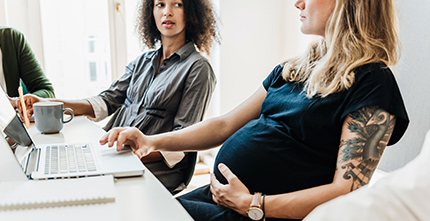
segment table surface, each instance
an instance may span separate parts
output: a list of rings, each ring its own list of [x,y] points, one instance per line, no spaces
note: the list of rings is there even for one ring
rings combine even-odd
[[[145,170],[143,176],[136,177],[120,178],[115,179],[116,197],[116,203],[119,210],[120,220],[192,220],[188,213],[170,193],[155,177],[149,170]],[[38,131],[33,123],[28,130],[35,144],[57,143],[86,142],[97,144],[99,139],[106,132],[97,125],[89,120],[85,117],[75,117],[70,123],[64,124],[63,128],[59,133],[47,135],[42,134]]]

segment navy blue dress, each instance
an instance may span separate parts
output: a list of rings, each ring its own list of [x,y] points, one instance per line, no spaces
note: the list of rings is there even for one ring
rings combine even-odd
[[[282,66],[277,66],[263,83],[264,88],[268,91],[266,97],[262,105],[259,118],[251,121],[236,132],[223,144],[215,160],[214,172],[218,180],[222,183],[227,183],[216,167],[220,163],[225,163],[249,189],[251,193],[259,191],[268,195],[286,193],[332,183],[335,171],[343,122],[348,114],[364,107],[379,106],[398,118],[389,145],[396,143],[403,135],[408,125],[409,121],[400,92],[392,72],[381,63],[364,65],[355,70],[355,82],[350,89],[322,98],[318,96],[308,99],[303,91],[303,83],[287,82],[282,78]],[[202,189],[184,196],[180,201],[193,217],[197,220],[207,220],[212,217],[216,217],[221,213],[221,219],[239,219],[240,215],[228,209],[219,207],[210,202],[211,193],[206,186]],[[205,201],[221,209],[215,209],[210,206],[202,206],[201,201]],[[209,212],[199,213],[206,207],[211,208]],[[206,199],[201,199],[204,194]]]

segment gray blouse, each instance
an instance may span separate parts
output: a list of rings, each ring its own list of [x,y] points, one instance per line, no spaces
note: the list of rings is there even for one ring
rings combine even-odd
[[[216,84],[216,78],[212,68],[207,59],[197,52],[193,43],[189,42],[162,62],[159,73],[156,74],[162,54],[162,48],[155,51],[147,52],[140,56],[128,65],[125,73],[120,79],[114,82],[108,90],[102,92],[98,96],[103,99],[107,106],[109,115],[115,114],[103,129],[108,130],[114,127],[123,126],[131,126],[139,128],[142,132],[148,135],[156,134],[179,129],[186,127],[202,120],[205,111],[208,105],[211,96]]]

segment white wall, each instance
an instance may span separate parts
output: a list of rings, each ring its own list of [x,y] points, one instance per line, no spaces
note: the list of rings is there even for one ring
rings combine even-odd
[[[219,77],[218,81],[220,92],[220,113],[226,113],[235,107],[247,98],[260,87],[262,86],[262,81],[266,78],[276,65],[290,57],[305,49],[309,39],[300,34],[298,10],[294,6],[294,1],[276,0],[265,1],[257,0],[220,0],[220,12],[222,41],[219,56],[220,62]]]
[[[380,164],[381,169],[387,171],[392,171],[402,166],[414,158],[420,151],[426,133],[430,128],[430,70],[429,66],[430,58],[430,13],[429,15],[430,4],[430,0],[399,0],[398,5],[400,21],[400,35],[402,46],[402,52],[400,62],[393,68],[399,84],[411,122],[405,135],[399,143],[386,149]]]
[[[6,17],[7,17],[6,14],[7,10],[6,12],[5,2],[4,0],[0,0],[0,26],[5,26],[7,24]]]
[[[40,18],[38,11],[40,10],[39,4],[39,0],[0,0],[0,25],[3,26],[12,26],[20,31],[25,35],[26,39],[29,43],[37,59],[44,69],[44,61],[42,39],[40,32],[41,27]]]

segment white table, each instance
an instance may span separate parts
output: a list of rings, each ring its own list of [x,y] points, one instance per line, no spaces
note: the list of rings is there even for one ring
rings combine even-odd
[[[115,180],[116,196],[116,202],[120,211],[120,219],[125,221],[138,220],[193,220],[183,207],[179,203],[155,177],[149,170],[145,170],[144,175],[139,177],[121,178]],[[35,144],[58,143],[67,142],[65,143],[78,142],[88,142],[93,143],[98,141],[105,131],[97,125],[84,117],[76,117],[69,123],[65,124],[60,133],[48,135],[43,135],[36,129],[34,124],[30,125],[29,132]]]

